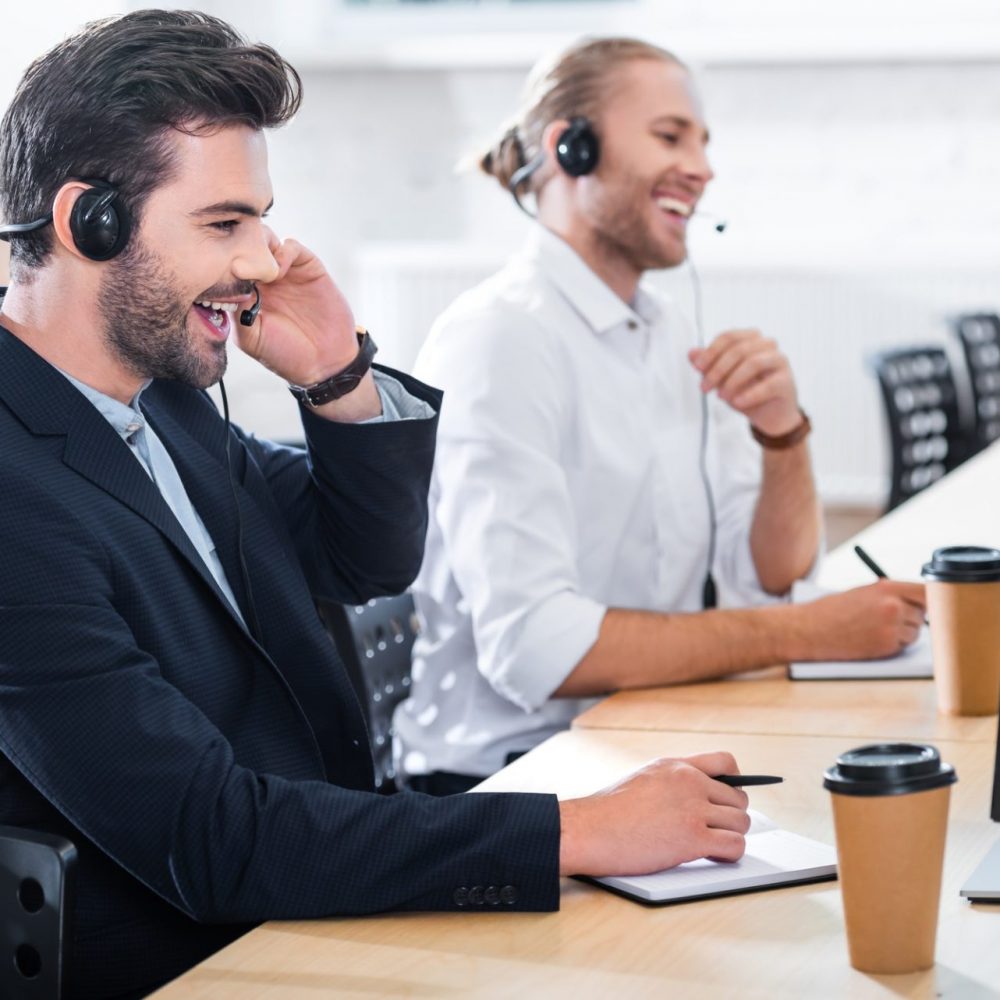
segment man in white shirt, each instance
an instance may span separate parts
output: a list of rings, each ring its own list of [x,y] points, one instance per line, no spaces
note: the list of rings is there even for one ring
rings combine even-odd
[[[702,348],[696,331],[674,303],[639,286],[644,271],[680,265],[686,257],[686,228],[711,175],[703,114],[686,68],[666,51],[628,38],[583,42],[532,74],[521,115],[481,164],[518,199],[534,194],[539,224],[525,249],[496,275],[458,299],[437,321],[417,361],[418,376],[444,389],[425,561],[413,591],[425,628],[414,650],[412,695],[396,713],[398,768],[411,787],[439,793],[461,790],[563,727],[594,697],[616,689],[700,680],[790,660],[873,657],[891,654],[915,639],[924,611],[921,585],[885,581],[800,606],[776,603],[818,560],[820,517],[806,440],[809,428],[786,357],[756,330],[727,330]]]

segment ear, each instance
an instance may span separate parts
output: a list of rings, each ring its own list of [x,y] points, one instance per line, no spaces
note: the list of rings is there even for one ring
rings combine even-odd
[[[63,185],[57,193],[53,202],[52,214],[53,218],[53,228],[58,242],[71,254],[82,260],[89,260],[77,247],[73,238],[70,222],[72,210],[78,197],[92,186],[82,181],[70,181]]]
[[[541,145],[546,155],[546,159],[547,163],[556,164],[556,148],[559,138],[569,126],[569,120],[563,118],[554,120],[547,125],[543,131]]]

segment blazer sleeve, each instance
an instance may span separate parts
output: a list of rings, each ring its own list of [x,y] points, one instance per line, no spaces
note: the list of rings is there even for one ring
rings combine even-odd
[[[432,406],[433,417],[359,424],[329,422],[300,407],[308,457],[304,461],[301,450],[275,445],[235,430],[246,450],[249,468],[243,468],[244,485],[256,469],[264,476],[314,594],[344,603],[360,603],[371,597],[402,593],[420,569],[427,526],[429,488],[442,393],[407,375],[378,366],[403,384],[408,392]]]
[[[488,794],[437,799],[408,793],[390,797],[340,788],[318,780],[295,780],[241,766],[225,737],[193,700],[166,679],[156,658],[137,646],[123,602],[139,600],[115,591],[116,566],[106,534],[98,537],[72,501],[47,492],[8,465],[0,496],[0,536],[4,543],[5,572],[0,575],[0,749],[39,792],[118,865],[190,917],[205,922],[248,922],[401,909],[455,910],[466,902],[459,890],[472,886],[512,887],[501,908],[539,910],[558,908],[558,806],[553,796]],[[177,589],[141,598],[175,603],[179,626],[191,631],[209,627],[201,616],[215,614]],[[211,683],[212,647],[197,670]]]

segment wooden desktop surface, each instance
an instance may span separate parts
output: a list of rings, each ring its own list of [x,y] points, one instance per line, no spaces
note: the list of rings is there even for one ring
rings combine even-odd
[[[1000,833],[987,817],[994,749],[984,743],[939,741],[942,757],[956,767],[960,780],[953,788],[935,968],[926,972],[892,977],[861,975],[848,965],[838,883],[823,883],[650,908],[586,884],[564,879],[561,912],[549,914],[413,914],[264,924],[154,995],[160,1000],[304,1000],[322,997],[739,997],[744,998],[995,997],[1000,978],[1000,906],[970,905],[958,896],[959,887]],[[821,787],[823,770],[852,742],[841,738],[669,733],[576,730],[555,737],[483,784],[486,790],[555,791],[565,797],[595,790],[658,754],[695,752],[724,746],[735,752],[744,770],[784,774],[784,785],[752,789],[751,803],[787,829],[833,844],[829,795]]]
[[[938,714],[931,680],[851,681],[788,681],[784,667],[776,667],[716,682],[615,693],[578,717],[573,724],[580,728],[687,730],[742,733],[828,734],[862,738],[894,738],[924,740],[996,740],[997,717],[952,718]],[[874,577],[852,550],[860,543],[891,577],[919,580],[921,567],[935,548],[958,543],[1000,547],[1000,446],[999,442],[828,554],[821,567],[818,584],[833,590],[871,583]]]

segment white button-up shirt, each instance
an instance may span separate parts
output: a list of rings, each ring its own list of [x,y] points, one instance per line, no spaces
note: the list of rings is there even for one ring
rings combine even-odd
[[[591,701],[550,697],[593,645],[608,607],[689,612],[700,611],[710,529],[706,491],[699,472],[702,413],[698,374],[686,357],[698,340],[692,325],[670,299],[640,289],[630,307],[613,293],[562,240],[539,226],[526,248],[496,275],[458,299],[436,322],[414,368],[416,376],[444,389],[424,563],[413,589],[423,628],[414,648],[412,695],[396,712],[397,765],[404,775],[440,770],[485,775],[501,768],[510,752],[524,751],[565,726]],[[759,585],[748,542],[760,482],[761,452],[750,436],[747,420],[713,397],[710,401],[708,466],[717,514],[716,578],[720,606],[759,604],[769,599]]]

